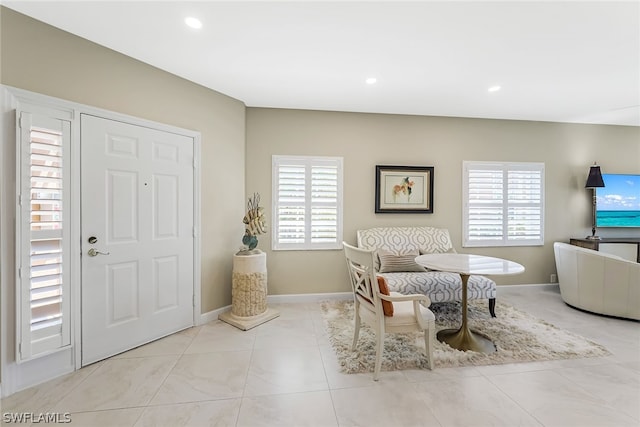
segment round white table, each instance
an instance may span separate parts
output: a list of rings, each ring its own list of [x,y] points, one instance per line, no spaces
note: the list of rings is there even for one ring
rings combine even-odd
[[[418,264],[433,270],[451,272],[460,274],[462,285],[462,323],[459,329],[446,329],[437,333],[438,340],[446,343],[453,348],[464,351],[470,350],[487,353],[495,352],[496,348],[493,342],[487,337],[469,328],[467,317],[467,284],[470,275],[509,275],[522,273],[525,269],[521,264],[498,258],[467,254],[439,253],[441,254],[429,254],[417,256],[415,260]]]

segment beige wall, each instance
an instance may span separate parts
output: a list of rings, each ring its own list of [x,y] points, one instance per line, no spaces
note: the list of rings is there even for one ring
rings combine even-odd
[[[271,201],[271,155],[312,155],[344,157],[344,240],[355,244],[357,229],[378,226],[422,225],[449,228],[456,250],[511,259],[524,265],[527,271],[522,275],[497,278],[499,284],[547,283],[555,268],[552,245],[554,241],[568,241],[569,237],[590,235],[591,213],[591,194],[584,186],[590,164],[596,161],[608,173],[640,173],[640,128],[634,127],[566,124],[538,122],[389,115],[247,108],[246,184],[248,193],[260,192],[264,205],[269,209]],[[488,161],[525,161],[544,162],[546,169],[545,245],[537,247],[491,248],[461,248],[461,193],[463,160]],[[271,251],[269,234],[261,237],[259,246],[268,256],[269,290],[270,294],[292,294],[349,291],[342,251]],[[376,164],[434,166],[434,214],[374,214],[375,168]],[[640,230],[601,230],[600,235],[640,235]]]
[[[463,160],[540,161],[546,163],[546,244],[542,247],[499,249],[463,249],[468,252],[507,257],[524,264],[528,271],[523,275],[498,279],[499,283],[545,283],[554,271],[552,242],[590,233],[590,193],[583,188],[589,165],[596,159],[606,173],[640,173],[640,129],[620,126],[575,125],[551,123],[266,109],[246,108],[243,103],[4,8],[0,8],[1,20],[1,83],[7,85],[202,132],[202,312],[230,305],[231,254],[239,247],[243,229],[241,222],[248,194],[258,191],[269,216],[271,199],[271,155],[289,154],[343,156],[345,160],[345,240],[354,242],[357,228],[393,225],[428,225],[449,228],[456,249],[461,251],[461,165]],[[341,251],[270,251],[270,238],[268,234],[260,237],[259,247],[268,253],[269,294],[293,294],[349,291]],[[374,173],[376,164],[421,165],[435,166],[434,215],[374,214]]]
[[[7,85],[72,101],[201,132],[202,226],[202,311],[206,312],[231,304],[231,279],[232,255],[240,245],[244,229],[242,222],[245,202],[244,162],[245,156],[245,107],[242,102],[203,87],[5,8],[1,8],[1,83]]]

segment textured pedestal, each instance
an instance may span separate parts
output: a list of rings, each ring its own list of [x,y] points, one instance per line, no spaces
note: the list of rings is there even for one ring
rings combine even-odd
[[[219,319],[243,330],[247,330],[279,316],[279,311],[267,308],[267,280],[266,257],[265,253],[245,255],[234,255],[232,285],[232,308],[230,312],[226,312],[219,315]]]

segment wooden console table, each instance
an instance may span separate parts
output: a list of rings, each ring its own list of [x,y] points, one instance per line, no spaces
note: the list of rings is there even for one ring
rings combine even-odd
[[[600,251],[600,244],[622,244],[635,245],[635,261],[640,263],[640,238],[633,237],[629,238],[619,237],[621,238],[613,238],[587,239],[583,238],[579,239],[570,238],[570,244],[581,247],[598,251]]]

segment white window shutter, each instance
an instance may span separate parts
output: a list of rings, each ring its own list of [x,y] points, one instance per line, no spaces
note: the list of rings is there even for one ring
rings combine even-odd
[[[523,241],[542,242],[543,238],[542,219],[543,221],[542,200],[542,169],[528,169],[514,170],[512,169],[507,171],[508,183],[507,189],[508,205],[508,232],[507,239],[511,241]]]
[[[337,242],[338,228],[338,168],[336,165],[311,165],[311,209],[310,234],[311,242],[316,243],[333,243]]]
[[[484,168],[468,170],[468,195],[467,204],[468,218],[467,225],[468,232],[467,234],[470,241],[490,240],[501,241],[504,236],[504,213],[503,209],[504,197],[503,186],[504,188],[504,179],[502,170],[494,168]]]
[[[277,221],[277,225],[274,228],[274,237],[279,242],[285,244],[297,244],[304,243],[305,239],[305,226],[306,222],[305,211],[306,196],[305,192],[306,184],[306,174],[304,165],[288,164],[282,164],[278,166],[277,179],[277,196],[278,206],[277,211],[274,217]]]
[[[340,249],[342,240],[342,159],[330,157],[273,156],[273,226],[272,249],[278,250]]]
[[[19,163],[17,189],[19,196],[19,220],[17,224],[19,263],[19,276],[17,284],[18,310],[17,360],[21,362],[71,345],[70,321],[69,214],[69,182],[70,122],[27,112],[20,112]]]
[[[519,246],[540,245],[544,244],[544,163],[493,162],[463,162],[463,247],[486,246]]]

